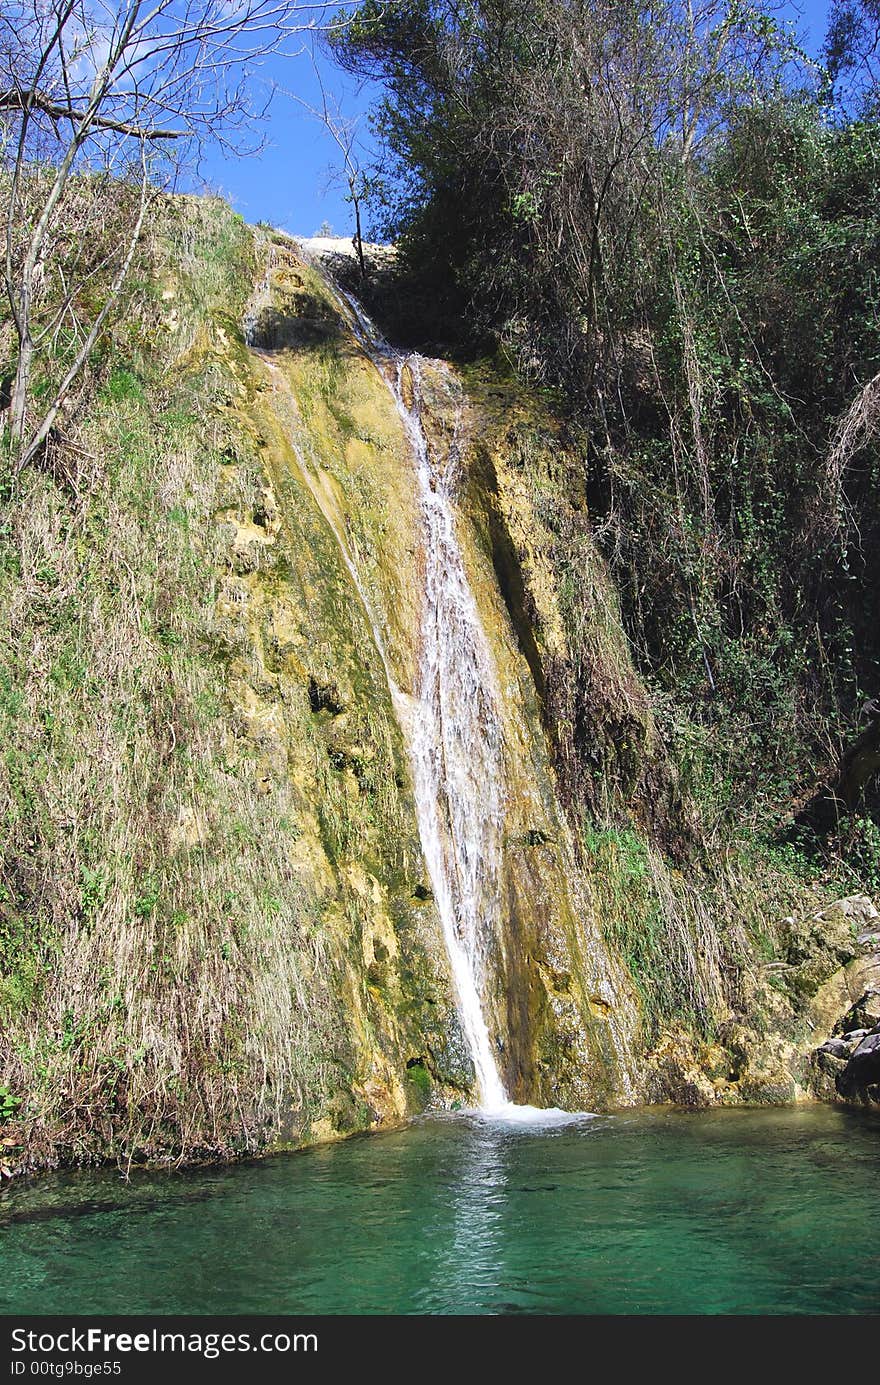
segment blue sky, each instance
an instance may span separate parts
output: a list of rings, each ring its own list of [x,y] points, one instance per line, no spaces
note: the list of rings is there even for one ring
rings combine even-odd
[[[260,155],[226,160],[216,152],[209,153],[201,171],[206,189],[224,195],[249,223],[264,220],[293,234],[312,235],[326,221],[339,236],[353,233],[353,218],[334,170],[339,168],[338,148],[316,119],[291,97],[279,92],[273,100],[266,130],[266,146]],[[276,59],[263,70],[262,80],[298,94],[308,105],[320,104],[320,89],[311,56],[305,54],[285,60]],[[805,46],[814,54],[822,44],[830,0],[798,0],[781,8],[805,35]],[[353,117],[364,113],[370,101],[370,90],[360,90],[322,57],[317,58],[326,92],[338,94],[343,112]],[[369,137],[363,120],[364,137]]]
[[[364,87],[345,74],[310,44],[309,51],[290,58],[274,58],[262,68],[258,85],[264,93],[275,90],[264,132],[265,146],[259,154],[240,158],[225,158],[217,151],[209,151],[201,170],[206,190],[221,194],[251,224],[261,219],[293,234],[312,236],[326,221],[337,235],[353,234],[353,217],[340,180],[341,153],[330,135],[302,103],[317,109],[321,106],[321,86],[346,119],[357,120],[357,139],[371,143],[365,112],[378,91]]]

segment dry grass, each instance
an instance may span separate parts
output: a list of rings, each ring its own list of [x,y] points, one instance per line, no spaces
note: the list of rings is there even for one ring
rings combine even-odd
[[[8,1161],[27,1167],[111,1157],[187,1159],[252,1151],[275,1139],[308,1139],[311,1121],[336,1111],[343,1128],[369,1120],[355,1092],[364,1071],[372,1013],[366,992],[351,998],[373,907],[341,884],[347,859],[377,858],[384,889],[405,863],[407,834],[395,781],[400,749],[380,697],[370,715],[354,710],[345,735],[363,743],[366,784],[332,768],[325,726],[308,705],[308,673],[329,677],[345,660],[377,679],[368,631],[341,592],[335,621],[303,590],[320,562],[321,526],[307,516],[245,562],[233,537],[265,501],[267,481],[245,419],[252,389],[235,329],[254,264],[250,232],[221,204],[186,200],[171,208],[138,309],[117,325],[99,396],[76,438],[83,459],[74,493],[45,472],[30,471],[5,515],[0,548],[0,809],[6,826],[0,873],[0,1085],[20,1101]],[[310,666],[279,649],[273,630],[285,612],[299,613],[298,641]]]

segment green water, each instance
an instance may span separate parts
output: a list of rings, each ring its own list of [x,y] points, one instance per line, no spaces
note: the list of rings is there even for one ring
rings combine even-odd
[[[115,1172],[61,1174],[6,1188],[0,1200],[0,1311],[32,1313],[866,1313],[880,1310],[880,1198],[877,1184],[880,1120],[856,1112],[820,1107],[777,1111],[623,1114],[545,1132],[493,1126],[466,1118],[423,1120],[403,1130],[246,1165],[174,1174],[138,1174],[126,1185]]]

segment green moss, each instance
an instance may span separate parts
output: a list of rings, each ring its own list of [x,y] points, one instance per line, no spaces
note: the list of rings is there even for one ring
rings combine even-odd
[[[429,1103],[432,1091],[432,1081],[430,1073],[423,1057],[408,1060],[406,1067],[407,1084],[412,1089],[416,1110],[424,1110]]]

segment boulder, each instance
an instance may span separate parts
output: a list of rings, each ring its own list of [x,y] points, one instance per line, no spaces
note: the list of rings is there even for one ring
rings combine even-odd
[[[835,1026],[833,1031],[835,1035],[847,1034],[859,1029],[869,1031],[880,1023],[880,988],[871,987],[866,989]]]
[[[851,920],[857,932],[866,926],[879,927],[880,913],[869,896],[862,894],[856,894],[851,896],[844,897],[830,905],[823,913],[834,911],[839,912]]]
[[[865,993],[880,988],[880,953],[874,952],[858,957],[832,974],[820,987],[810,1001],[806,1013],[807,1024],[811,1032],[819,1039],[832,1034],[843,1017],[856,1007]],[[873,1023],[866,1027],[873,1028]]]
[[[654,1052],[649,1099],[691,1106],[773,1105],[788,1104],[804,1098],[809,1069],[805,1055],[781,1035],[756,1032],[734,1017],[719,1027],[716,1043],[697,1047],[692,1036],[683,1031],[666,1031]]]
[[[838,1082],[847,1067],[848,1056],[840,1056],[823,1045],[820,1049],[816,1050],[811,1057],[810,1074],[810,1085],[816,1097],[825,1101],[833,1102],[839,1099]]]
[[[851,962],[861,950],[858,939],[878,917],[877,909],[866,895],[853,895],[836,901],[817,913],[805,919],[788,918],[781,924],[785,960],[789,968],[787,979],[794,990],[805,996],[811,996],[840,968]]]
[[[864,1086],[880,1080],[880,1026],[875,1030],[868,1034],[857,1046],[850,1059],[850,1067]]]
[[[826,977],[810,998],[805,1015],[810,1036],[809,1074],[812,1091],[821,1099],[869,1103],[878,1099],[870,1093],[880,1090],[880,1055],[876,1038],[880,1029],[880,954],[874,941],[880,930],[865,927],[877,914],[867,896],[851,896],[822,911],[803,924],[788,919],[787,945],[801,979],[814,966],[846,946],[846,929],[851,927],[857,955]],[[823,955],[820,934],[824,923],[830,924]],[[816,1039],[829,1036],[817,1046]]]
[[[844,1070],[837,1079],[837,1090],[844,1099],[873,1103],[877,1101],[880,1090],[880,1025],[879,1025],[858,1042]]]

